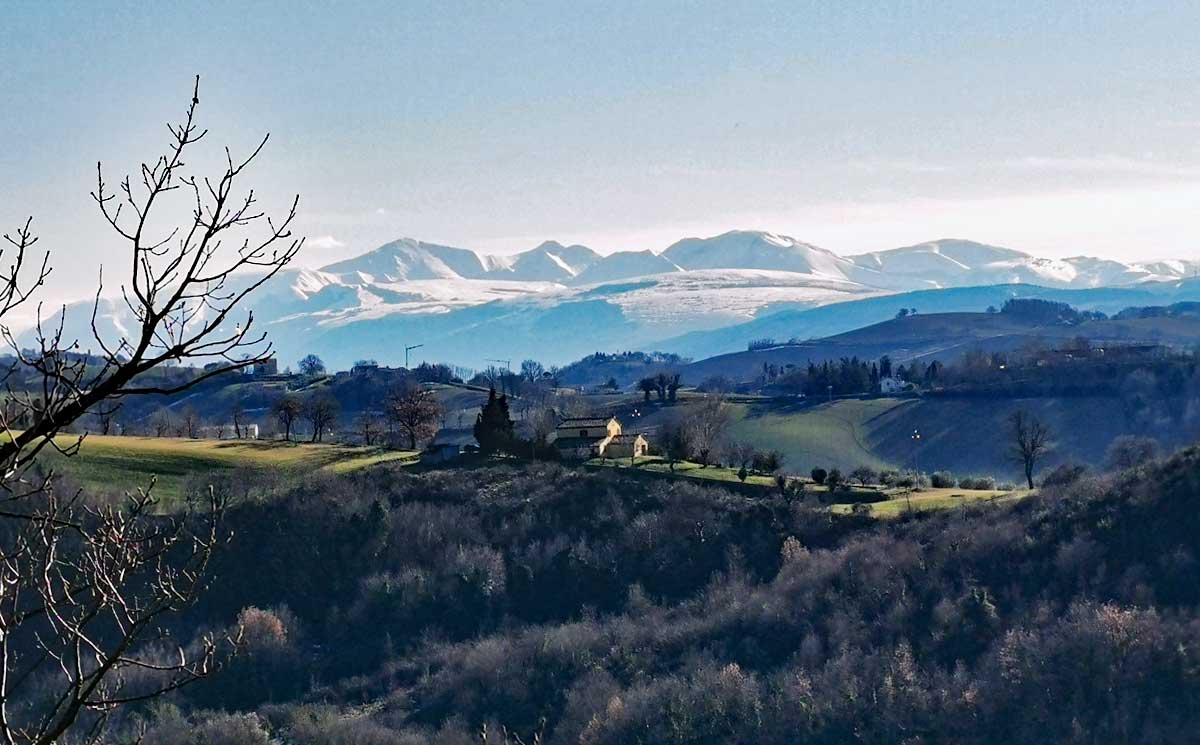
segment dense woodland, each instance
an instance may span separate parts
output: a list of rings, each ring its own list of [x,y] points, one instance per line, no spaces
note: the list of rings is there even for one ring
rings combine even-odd
[[[217,556],[212,589],[172,630],[177,639],[242,624],[243,647],[224,670],[158,703],[125,709],[118,732],[145,732],[145,743],[511,743],[814,742],[1190,742],[1200,709],[1200,512],[1200,449],[1108,476],[1073,476],[1014,506],[970,508],[879,523],[772,496],[752,500],[717,488],[575,471],[551,464],[413,473],[390,468],[316,480],[290,492],[238,477],[216,485],[233,500],[226,519],[235,537]]]

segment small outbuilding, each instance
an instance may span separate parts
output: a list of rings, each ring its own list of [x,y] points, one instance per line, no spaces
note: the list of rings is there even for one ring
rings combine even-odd
[[[421,455],[421,462],[426,463],[442,463],[455,460],[465,453],[478,448],[472,428],[444,428],[439,430],[425,450]]]

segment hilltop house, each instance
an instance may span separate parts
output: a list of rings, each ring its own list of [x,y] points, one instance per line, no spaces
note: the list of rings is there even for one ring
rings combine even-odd
[[[553,443],[562,458],[579,460],[600,457],[620,458],[646,455],[648,442],[642,433],[624,433],[621,423],[614,417],[577,417],[561,419],[555,431]]]

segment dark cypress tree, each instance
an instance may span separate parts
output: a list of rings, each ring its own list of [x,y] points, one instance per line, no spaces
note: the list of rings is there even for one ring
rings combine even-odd
[[[514,424],[510,416],[507,395],[497,397],[495,389],[491,387],[488,399],[478,416],[473,431],[482,453],[489,454],[504,451],[510,447],[514,439]]]

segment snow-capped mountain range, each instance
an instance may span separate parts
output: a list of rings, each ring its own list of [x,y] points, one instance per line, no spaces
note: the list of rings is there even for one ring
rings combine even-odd
[[[1060,287],[1094,287],[1150,281],[1171,281],[1196,274],[1200,261],[1167,261],[1131,264],[1082,256],[1063,259],[1043,259],[1015,250],[953,238],[847,257],[790,237],[759,231],[734,231],[708,238],[684,238],[660,253],[631,251],[602,255],[584,246],[547,241],[533,249],[511,256],[484,255],[470,250],[422,242],[407,238],[391,242],[360,256],[323,267],[321,272],[352,281],[391,283],[415,280],[502,280],[557,283],[572,287],[635,277],[713,269],[760,270],[786,272],[855,283],[882,289],[916,289],[984,284],[1029,283]]]
[[[774,313],[894,293],[956,287],[1021,284],[1058,288],[1167,288],[1197,274],[1200,261],[1168,261],[1134,265],[1094,258],[1042,259],[1014,250],[962,240],[944,240],[846,257],[793,238],[760,231],[733,231],[712,237],[682,239],[661,252],[631,251],[602,255],[586,247],[548,242],[514,256],[497,256],[405,238],[322,268],[283,271],[251,298],[257,321],[269,332],[285,365],[312,351],[337,368],[366,357],[393,364],[403,359],[402,346],[421,342],[427,358],[479,366],[490,358],[516,359],[532,357],[557,364],[599,350],[647,348],[687,333],[695,351],[696,334],[737,325]],[[115,336],[126,322],[120,302],[101,309]],[[69,326],[86,321],[91,314],[68,310]]]

